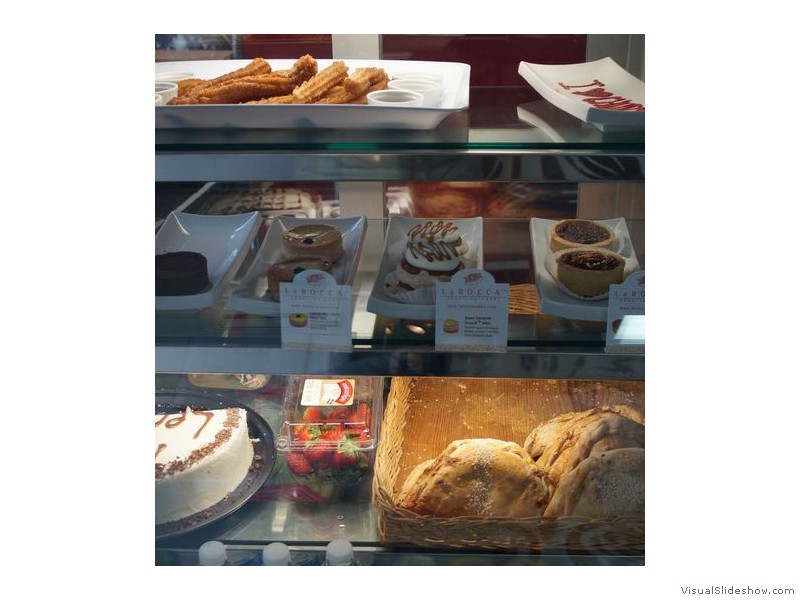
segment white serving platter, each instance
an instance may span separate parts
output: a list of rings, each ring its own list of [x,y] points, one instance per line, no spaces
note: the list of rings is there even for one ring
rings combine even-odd
[[[645,126],[645,83],[621,68],[610,56],[599,60],[583,63],[563,65],[545,65],[521,61],[517,72],[544,98],[559,108],[582,120],[596,125],[601,129],[606,126]]]
[[[564,287],[555,277],[555,262],[549,246],[549,228],[558,220],[532,218],[530,224],[535,272],[535,277],[539,298],[539,304],[541,312],[566,318],[591,321],[606,321],[608,312],[608,302],[607,297],[591,300],[579,298]],[[625,258],[625,278],[640,267],[624,218],[597,220],[614,230],[616,240],[612,249]]]
[[[344,61],[351,72],[358,67],[379,67],[384,69],[391,78],[395,73],[411,72],[442,74],[444,89],[440,107],[393,107],[362,105],[261,105],[235,104],[155,106],[155,128],[331,128],[354,129],[402,129],[417,130],[434,129],[446,116],[469,107],[470,65],[462,63],[447,62],[356,59],[336,59]],[[193,72],[195,77],[205,79],[214,78],[247,65],[251,60],[214,60],[210,61],[188,61],[156,63],[155,74],[182,71]],[[294,64],[294,59],[267,60],[274,70],[288,69]],[[334,61],[329,59],[319,59],[317,69],[322,70]]]
[[[236,215],[214,216],[179,213],[172,211],[155,236],[155,255],[168,252],[187,251],[198,252],[206,257],[211,286],[209,290],[198,294],[182,296],[155,296],[155,310],[193,310],[211,307],[219,296],[225,279],[240,266],[246,254],[246,250],[257,232],[260,222],[259,212],[244,213]]]
[[[283,216],[277,216],[272,222],[256,255],[240,282],[235,285],[227,302],[227,307],[232,310],[250,314],[266,316],[280,316],[280,303],[267,296],[268,288],[267,269],[284,258],[282,235],[285,231],[301,225],[318,224],[326,224],[336,228],[342,233],[342,242],[345,253],[333,266],[331,273],[339,285],[352,285],[356,274],[366,232],[367,223],[366,216],[334,218],[302,218]]]
[[[373,313],[398,318],[425,320],[435,318],[435,304],[433,296],[429,299],[430,303],[420,303],[400,302],[397,297],[386,290],[385,283],[392,274],[399,263],[408,238],[408,232],[417,224],[439,220],[436,219],[415,218],[391,214],[385,236],[382,260],[367,305],[367,310]],[[468,244],[468,250],[463,259],[465,268],[483,269],[483,219],[479,217],[459,219],[442,219],[459,227],[463,240]]]

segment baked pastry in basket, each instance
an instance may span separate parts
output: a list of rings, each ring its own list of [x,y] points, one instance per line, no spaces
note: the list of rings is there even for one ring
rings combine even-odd
[[[628,406],[595,408],[587,411],[564,413],[540,424],[528,435],[524,443],[524,448],[539,467],[546,470],[552,481],[557,485],[563,477],[580,463],[591,456],[610,450],[629,447],[644,448],[645,442],[645,433],[643,424],[625,416],[625,413],[636,416]]]
[[[623,516],[643,516],[645,507],[645,450],[641,448],[621,448],[594,455],[581,462],[578,466],[563,477],[544,513],[545,517],[578,516],[605,519]]]
[[[471,516],[480,517],[525,517],[542,515],[550,499],[553,487],[545,471],[537,466],[517,443],[488,438],[453,440],[438,457],[417,466],[407,478],[398,497],[398,506],[422,515],[445,517]]]

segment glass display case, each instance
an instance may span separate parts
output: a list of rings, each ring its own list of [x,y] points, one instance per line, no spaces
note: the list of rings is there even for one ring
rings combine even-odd
[[[353,544],[359,565],[456,564],[644,564],[643,523],[579,523],[564,532],[526,516],[497,523],[490,519],[467,531],[448,522],[433,530],[429,519],[415,517],[395,504],[402,482],[414,464],[455,439],[500,438],[523,445],[531,429],[556,415],[621,404],[636,409],[644,425],[644,345],[609,352],[606,321],[580,311],[551,311],[537,283],[532,221],[576,218],[601,221],[622,220],[640,269],[645,265],[644,188],[644,130],[621,128],[605,131],[555,108],[525,84],[517,87],[471,87],[468,107],[448,115],[435,128],[423,130],[338,128],[157,128],[155,132],[156,230],[165,226],[170,215],[212,215],[215,201],[237,193],[283,189],[311,199],[261,216],[206,306],[170,307],[155,312],[155,387],[158,394],[187,394],[242,407],[271,430],[273,447],[265,450],[266,480],[240,504],[174,530],[156,532],[156,565],[196,565],[200,545],[212,539],[224,542],[229,564],[261,564],[262,550],[273,541],[288,544],[294,564],[322,564],[327,543],[342,538]],[[436,343],[436,316],[369,310],[392,218],[481,218],[482,268],[509,289],[507,342],[500,348],[444,349]],[[352,334],[346,351],[311,347],[294,348],[282,342],[280,312],[234,309],[229,301],[262,251],[268,232],[287,216],[299,219],[343,219],[363,217],[363,234],[349,282],[352,295]],[[297,386],[309,380],[350,380],[377,413],[362,460],[363,474],[336,491],[310,484],[290,465],[286,426],[298,427],[297,406],[288,422],[285,405],[297,399]],[[428,390],[416,402],[427,402],[426,412],[414,413],[413,390]],[[428,449],[410,443],[404,431],[431,442]],[[458,213],[475,200],[472,212]],[[398,414],[405,401],[409,412]]]

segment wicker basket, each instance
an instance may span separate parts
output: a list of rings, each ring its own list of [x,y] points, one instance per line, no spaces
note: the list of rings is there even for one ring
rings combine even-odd
[[[644,411],[644,384],[640,382],[569,382],[552,380],[492,379],[447,379],[394,377],[384,416],[382,439],[376,457],[372,495],[379,522],[381,541],[386,545],[540,553],[607,554],[644,555],[644,520],[639,518],[602,520],[579,517],[542,518],[459,517],[449,518],[422,516],[398,507],[396,503],[397,493],[410,470],[417,464],[438,454],[450,440],[480,437],[492,437],[521,443],[536,424],[557,414],[612,403],[628,403]],[[489,410],[480,403],[492,402]]]

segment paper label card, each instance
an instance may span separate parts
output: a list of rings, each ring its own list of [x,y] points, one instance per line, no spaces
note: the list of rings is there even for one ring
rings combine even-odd
[[[498,351],[506,349],[508,336],[508,318],[509,284],[497,284],[489,272],[478,269],[465,269],[456,273],[449,282],[436,282],[436,323],[435,342],[437,349],[453,349]]]
[[[606,351],[622,353],[626,352],[635,353],[644,353],[645,341],[645,272],[641,270],[633,273],[621,284],[610,285],[608,299],[608,312],[606,334]]]
[[[280,303],[281,337],[283,347],[344,351],[352,351],[352,306],[351,287],[347,285],[339,285],[331,274],[318,270],[308,269],[296,274],[293,283],[280,283]]]

